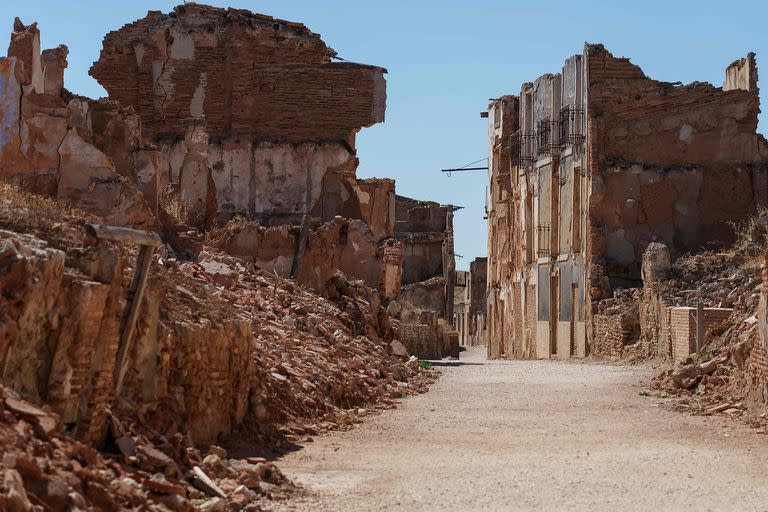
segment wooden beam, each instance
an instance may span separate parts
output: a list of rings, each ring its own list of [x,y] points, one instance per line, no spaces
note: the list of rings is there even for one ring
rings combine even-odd
[[[130,242],[145,246],[158,247],[163,244],[162,240],[158,234],[150,231],[138,230],[129,228],[94,224],[86,224],[87,234],[101,240],[109,240],[123,242]]]
[[[154,251],[154,247],[149,245],[142,245],[137,260],[136,267],[129,292],[127,311],[123,325],[118,353],[115,382],[115,396],[119,396],[122,389],[124,378],[128,367],[127,360],[128,355],[132,346],[133,335],[145,288],[149,273],[149,269]]]

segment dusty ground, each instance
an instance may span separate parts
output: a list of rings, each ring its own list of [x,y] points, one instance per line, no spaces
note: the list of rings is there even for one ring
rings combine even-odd
[[[405,400],[398,410],[383,412],[350,431],[328,434],[277,462],[286,474],[309,489],[308,496],[277,505],[275,510],[337,511],[392,510],[490,511],[495,510],[768,510],[768,439],[727,418],[688,416],[664,409],[659,398],[639,396],[642,381],[653,373],[651,368],[542,361],[486,362],[483,347],[463,354],[460,364],[443,368],[444,375],[429,393]]]

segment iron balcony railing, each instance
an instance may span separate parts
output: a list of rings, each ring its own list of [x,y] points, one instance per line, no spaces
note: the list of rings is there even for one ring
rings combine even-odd
[[[511,161],[512,165],[521,166],[532,163],[534,159],[533,153],[534,134],[518,131],[510,136],[510,143]]]
[[[559,148],[559,144],[557,143],[556,136],[559,135],[558,127],[559,123],[558,120],[553,120],[549,117],[546,117],[538,122],[535,136],[536,142],[536,152],[537,156],[544,156],[553,154]]]
[[[582,144],[585,140],[584,117],[583,110],[570,106],[566,106],[561,109],[559,117],[559,141],[561,148],[569,145],[576,146]]]
[[[550,224],[541,224],[536,227],[537,237],[537,253],[539,257],[546,257],[551,255],[551,228]]]

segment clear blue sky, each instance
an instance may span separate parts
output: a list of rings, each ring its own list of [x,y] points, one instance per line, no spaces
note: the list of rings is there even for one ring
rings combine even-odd
[[[467,207],[456,214],[457,268],[467,268],[472,258],[486,254],[486,228],[483,216],[486,177],[483,172],[454,174],[450,179],[439,172],[442,167],[456,167],[487,156],[487,124],[478,114],[486,108],[489,98],[519,92],[520,84],[547,72],[559,72],[565,58],[582,50],[584,41],[604,44],[614,55],[629,57],[653,78],[675,82],[708,81],[721,86],[726,65],[754,50],[763,74],[763,96],[768,93],[768,0],[733,1],[563,1],[445,0],[441,1],[285,0],[210,0],[210,4],[237,7],[303,23],[318,34],[345,59],[383,66],[389,70],[387,122],[359,132],[360,177],[394,177],[399,194]],[[144,16],[149,9],[167,12],[180,1],[49,0],[0,1],[0,26],[9,37],[14,15],[26,22],[39,21],[44,49],[64,43],[71,48],[65,86],[74,92],[93,97],[104,96],[104,92],[86,72],[98,55],[104,33]],[[764,98],[760,129],[765,133],[768,125],[768,109]]]

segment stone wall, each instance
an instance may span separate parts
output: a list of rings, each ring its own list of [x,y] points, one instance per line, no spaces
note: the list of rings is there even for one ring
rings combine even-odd
[[[613,359],[619,359],[622,355],[628,333],[623,329],[622,322],[622,315],[605,315],[597,314],[593,316],[593,328],[594,330],[592,348],[592,354],[597,357],[603,357]]]
[[[421,282],[403,285],[400,296],[402,300],[409,302],[415,306],[424,309],[428,309],[440,313],[444,312],[446,307],[445,286],[445,280],[441,277],[434,277]],[[406,263],[404,260],[404,267]]]
[[[425,324],[401,324],[398,328],[398,340],[405,346],[409,353],[414,354],[423,359],[437,359],[442,357],[442,338],[431,325]]]

